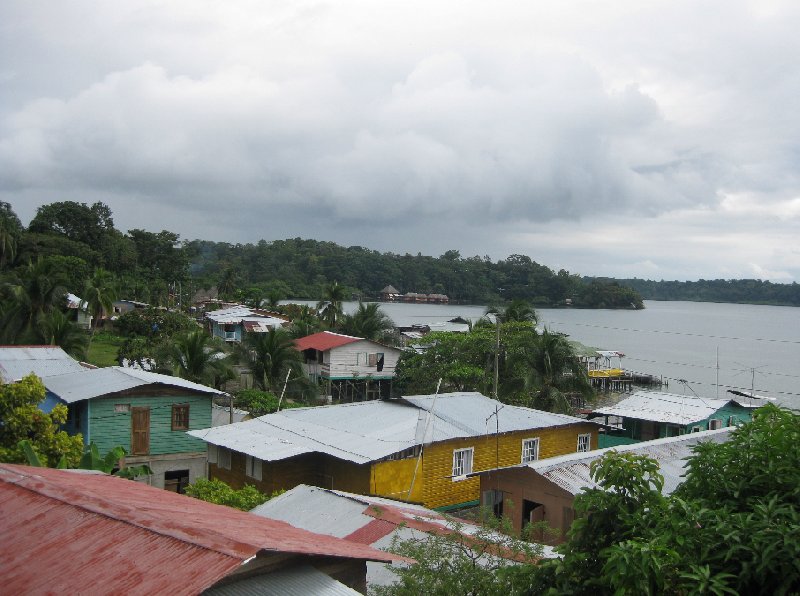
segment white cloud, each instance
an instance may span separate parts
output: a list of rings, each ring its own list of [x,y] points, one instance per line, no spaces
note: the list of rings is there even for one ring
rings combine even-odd
[[[675,277],[711,276],[716,269],[730,275],[797,279],[800,275],[794,230],[800,210],[798,167],[800,119],[793,105],[800,90],[800,76],[793,64],[800,45],[792,25],[800,11],[795,3],[744,1],[527,4],[511,7],[478,3],[412,2],[390,5],[355,2],[239,2],[105,3],[87,0],[68,5],[10,1],[0,8],[0,196],[29,218],[38,203],[97,196],[113,207],[119,227],[171,228],[188,237],[204,236],[239,241],[298,234],[398,251],[441,253],[448,248],[498,257],[521,251],[544,263],[587,273]]]

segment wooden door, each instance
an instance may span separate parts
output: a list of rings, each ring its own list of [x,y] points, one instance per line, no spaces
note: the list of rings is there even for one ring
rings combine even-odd
[[[150,408],[144,407],[133,407],[131,410],[131,422],[132,426],[131,445],[131,455],[145,455],[149,454],[150,438]]]

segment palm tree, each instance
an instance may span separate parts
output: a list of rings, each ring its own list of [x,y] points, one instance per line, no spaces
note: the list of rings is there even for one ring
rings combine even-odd
[[[47,345],[59,346],[66,352],[74,357],[81,359],[85,357],[88,347],[87,337],[84,331],[64,313],[57,309],[53,309],[49,312],[40,315],[37,322],[37,341]]]
[[[253,333],[246,335],[242,349],[244,357],[251,369],[255,383],[263,390],[278,393],[282,390],[287,374],[291,371],[290,378],[303,377],[300,367],[302,359],[301,353],[295,349],[293,340],[287,331],[281,328],[271,328],[265,333]]]
[[[364,303],[359,301],[357,310],[351,315],[346,315],[341,319],[340,328],[342,332],[352,335],[376,341],[384,339],[394,329],[394,324],[390,317],[380,310],[380,303]]]
[[[235,293],[237,284],[236,281],[237,276],[236,271],[232,268],[227,268],[223,274],[217,286],[218,294],[222,299],[226,299]]]
[[[550,333],[546,328],[522,353],[516,363],[522,372],[522,377],[517,380],[525,390],[532,393],[532,405],[537,408],[549,411],[571,413],[572,407],[567,398],[568,394],[578,393],[586,397],[591,397],[593,393],[585,367],[581,364],[572,347],[563,335]]]
[[[30,262],[18,272],[16,283],[8,283],[3,287],[5,296],[3,314],[7,317],[5,322],[9,325],[4,330],[4,335],[8,336],[10,340],[16,343],[28,341],[32,341],[32,336],[36,336],[36,327],[39,317],[49,312],[64,302],[66,290],[59,282],[57,275],[46,262],[39,258],[35,263]]]
[[[339,285],[336,280],[324,288],[322,300],[317,305],[319,315],[331,329],[335,327],[337,322],[343,313],[342,304],[346,296],[346,291],[344,287]]]
[[[203,384],[217,386],[226,380],[233,378],[233,374],[222,350],[204,331],[197,329],[174,339],[171,348],[171,355],[176,375],[190,381]]]
[[[92,317],[92,332],[90,338],[90,343],[93,338],[102,316],[103,312],[110,313],[113,309],[113,302],[117,299],[117,295],[115,286],[114,279],[111,273],[103,269],[96,269],[91,277],[86,281],[83,292],[84,294],[83,298]]]
[[[302,305],[299,310],[299,313],[293,317],[289,332],[292,337],[297,338],[304,337],[320,331],[321,327],[321,320],[317,315],[316,311],[306,305]]]
[[[527,301],[520,299],[513,300],[503,309],[496,307],[490,307],[486,309],[485,315],[493,314],[496,319],[503,323],[514,322],[530,322],[535,326],[538,321],[538,316],[535,310]]]

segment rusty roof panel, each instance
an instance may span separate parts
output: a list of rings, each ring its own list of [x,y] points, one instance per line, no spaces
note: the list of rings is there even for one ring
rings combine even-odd
[[[0,464],[0,574],[9,592],[96,592],[100,586],[104,592],[159,593],[196,593],[210,586],[259,553],[274,552],[386,561],[397,558],[369,547],[298,529],[284,522],[269,520],[244,512],[112,476],[4,464]]]

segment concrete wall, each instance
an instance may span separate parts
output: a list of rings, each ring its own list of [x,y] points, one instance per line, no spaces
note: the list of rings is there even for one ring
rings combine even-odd
[[[150,476],[138,480],[155,487],[163,489],[165,472],[184,470],[189,470],[189,484],[193,483],[200,478],[206,478],[206,468],[207,454],[204,452],[146,456],[126,457],[124,461],[126,466],[148,465],[154,473]]]

